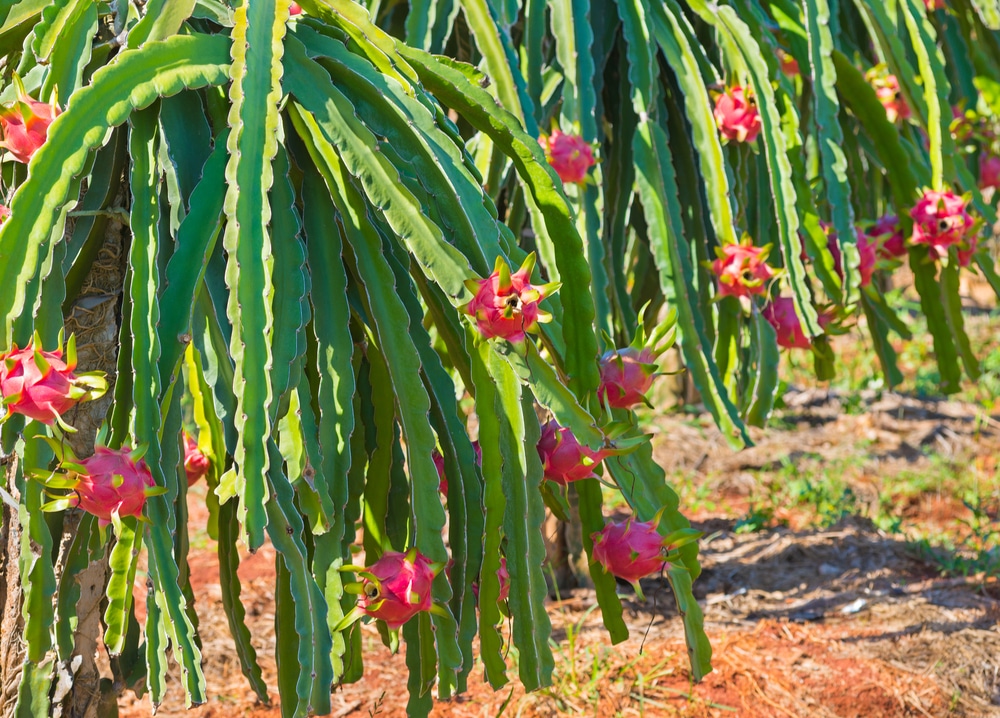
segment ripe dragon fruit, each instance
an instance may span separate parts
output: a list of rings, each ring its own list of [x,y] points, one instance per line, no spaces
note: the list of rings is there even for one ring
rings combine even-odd
[[[750,91],[737,85],[725,89],[723,93],[716,96],[714,114],[720,132],[725,139],[738,142],[754,142],[761,130],[761,122],[758,109]]]
[[[754,247],[749,237],[745,237],[739,244],[729,244],[722,247],[716,247],[717,258],[711,264],[711,268],[718,281],[718,292],[720,296],[747,297],[754,294],[762,294],[767,292],[766,283],[775,276],[775,271],[765,262],[772,246]]]
[[[141,518],[146,498],[163,492],[162,488],[157,487],[148,467],[142,458],[143,450],[132,451],[128,446],[115,450],[98,445],[93,456],[74,463],[63,462],[77,474],[75,486],[75,496],[70,496],[70,505],[77,506],[97,517],[99,526],[103,527],[113,522],[113,516],[124,517],[130,516]]]
[[[498,603],[503,603],[508,600],[510,591],[510,575],[507,566],[507,561],[505,556],[501,556],[500,561],[500,566],[496,572],[500,584],[498,599]],[[479,595],[479,584],[477,582],[472,585],[473,592],[478,601]]]
[[[779,48],[778,55],[781,71],[787,76],[793,78],[800,75],[800,68],[798,62],[791,54]]]
[[[946,9],[946,5],[945,0],[924,0],[925,7],[928,12],[932,12],[938,10],[942,10]]]
[[[550,420],[543,427],[537,450],[543,463],[544,478],[562,485],[594,476],[594,471],[603,459],[613,454],[613,451],[605,449],[594,451],[580,444],[570,430],[559,426],[554,420]]]
[[[600,359],[600,382],[598,393],[602,401],[615,408],[627,409],[637,404],[646,402],[645,395],[652,385],[657,371],[656,356],[651,348],[638,349],[630,346],[625,348],[607,351]]]
[[[898,120],[907,120],[911,115],[911,111],[906,101],[900,92],[900,85],[896,76],[888,73],[884,65],[879,65],[867,71],[865,78],[873,88],[879,101],[883,105],[889,122],[894,123]]]
[[[185,447],[184,466],[189,487],[207,474],[211,466],[211,461],[199,448],[198,443],[185,431],[183,435]]]
[[[811,347],[811,343],[802,330],[801,324],[795,312],[793,299],[789,297],[779,297],[772,299],[762,310],[763,317],[774,327],[777,335],[777,343],[781,346],[787,348],[800,348],[807,349]]]
[[[358,571],[363,579],[358,607],[362,614],[385,621],[390,630],[398,629],[417,613],[433,610],[432,582],[444,565],[433,563],[414,548],[405,553],[386,551],[376,563]]]
[[[498,337],[516,344],[524,342],[526,332],[536,331],[538,322],[551,321],[551,315],[541,310],[538,305],[541,300],[555,292],[559,286],[559,282],[536,286],[530,284],[530,276],[535,264],[535,256],[532,252],[525,260],[519,269],[511,275],[508,264],[498,256],[492,275],[480,280],[469,279],[464,284],[474,294],[474,298],[458,309],[473,318],[480,333],[486,339]]]
[[[10,216],[10,209],[6,205],[0,204],[0,224],[6,221]]]
[[[301,14],[302,10],[298,3],[292,2],[290,6],[290,16],[295,16]]]
[[[980,174],[979,185],[980,189],[992,188],[993,190],[1000,189],[1000,155],[989,154],[983,151],[979,158],[979,166]]]
[[[864,287],[870,284],[875,268],[877,257],[877,242],[863,233],[860,229],[856,229],[857,240],[856,244],[859,254],[860,287]],[[844,279],[842,256],[839,246],[838,236],[832,225],[825,222],[820,222],[827,236],[827,248],[833,258],[835,271],[840,278]]]
[[[50,426],[56,422],[65,430],[73,430],[61,420],[61,415],[81,401],[98,398],[106,391],[107,385],[101,373],[75,374],[76,360],[75,338],[71,336],[67,345],[65,361],[61,348],[51,352],[40,349],[40,340],[37,335],[23,350],[14,345],[6,354],[0,355],[0,392],[7,407],[7,416],[17,413]],[[62,347],[62,336],[58,343]]]
[[[435,448],[432,457],[440,479],[438,488],[439,492],[447,496],[449,484],[445,472],[444,456]],[[473,441],[472,445],[476,455],[477,466],[482,466],[482,451],[478,441]]]
[[[958,251],[959,266],[967,266],[977,246],[976,222],[966,209],[968,198],[946,191],[925,190],[921,198],[910,212],[914,222],[911,243],[915,245],[928,245],[932,255],[941,258],[947,257],[949,248],[954,245]]]
[[[0,147],[8,150],[15,160],[26,164],[47,139],[48,128],[61,111],[56,104],[36,101],[27,95],[19,77],[14,75],[17,97],[13,107],[0,107],[0,127],[2,131],[3,139],[0,143]]]
[[[564,133],[555,127],[550,135],[541,135],[539,141],[550,164],[564,183],[581,183],[586,180],[590,168],[596,164],[591,146],[578,135]]]
[[[876,242],[878,260],[895,260],[905,256],[907,251],[897,215],[887,214],[875,221],[864,233],[870,241]]]

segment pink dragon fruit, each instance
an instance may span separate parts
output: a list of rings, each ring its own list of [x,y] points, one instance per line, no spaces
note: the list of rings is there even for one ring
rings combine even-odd
[[[510,591],[510,575],[508,570],[506,557],[501,557],[500,562],[500,566],[496,572],[499,581],[500,587],[498,602],[502,603],[508,600]]]
[[[860,287],[864,287],[870,284],[876,266],[878,245],[877,241],[858,230],[857,233],[857,246],[859,254]]]
[[[97,398],[106,391],[107,386],[102,373],[73,374],[76,364],[75,338],[71,337],[68,343],[65,362],[62,350],[48,351],[41,350],[38,335],[23,349],[18,349],[15,343],[7,353],[0,355],[0,392],[7,407],[7,416],[17,413],[50,426],[57,422],[65,429],[70,429],[61,419],[61,415],[81,401]]]
[[[295,16],[301,14],[302,10],[298,3],[292,2],[290,6],[290,15]]]
[[[1000,155],[996,155],[983,152],[979,158],[979,165],[980,175],[979,186],[983,191],[987,188],[1000,189]]]
[[[748,236],[738,244],[729,244],[715,249],[718,258],[710,265],[718,281],[719,296],[745,297],[755,294],[764,294],[767,290],[766,283],[775,276],[774,270],[765,262],[772,246],[755,247]]]
[[[3,136],[0,147],[8,150],[16,161],[26,164],[47,139],[48,128],[61,111],[57,105],[37,101],[28,96],[19,78],[15,74],[14,81],[17,91],[17,99],[13,107],[0,107],[0,126]]]
[[[811,343],[802,330],[801,324],[795,312],[793,299],[789,297],[779,297],[772,299],[762,310],[763,316],[774,328],[777,334],[777,343],[781,346],[787,348],[800,348],[807,349],[811,347]]]
[[[715,102],[714,115],[721,134],[727,140],[739,142],[754,142],[761,130],[761,122],[758,109],[750,91],[737,85],[725,89],[723,93],[717,96]]]
[[[907,251],[897,215],[887,214],[879,218],[864,232],[868,239],[876,243],[878,260],[895,260],[905,256]]]
[[[928,12],[932,12],[938,10],[943,10],[947,7],[944,0],[924,0],[925,6]]]
[[[491,276],[481,280],[466,280],[465,285],[476,296],[458,309],[473,318],[480,333],[486,339],[498,337],[514,343],[525,342],[525,333],[537,330],[537,323],[551,321],[551,315],[541,310],[538,305],[541,300],[555,292],[559,286],[558,282],[535,286],[530,283],[530,276],[535,263],[535,256],[532,252],[515,273],[511,274],[505,261],[498,256]]]
[[[447,496],[449,484],[445,472],[444,456],[435,448],[432,457],[440,479],[438,488],[439,492]],[[482,451],[478,441],[471,442],[476,455],[477,466],[482,466]]]
[[[70,497],[70,505],[77,506],[97,517],[99,526],[104,527],[113,522],[113,516],[141,518],[146,497],[162,493],[162,489],[158,489],[147,465],[141,457],[142,451],[132,451],[127,445],[118,450],[97,446],[93,456],[70,465],[76,473],[75,495]]]
[[[602,565],[605,571],[632,584],[639,598],[645,600],[638,582],[641,578],[660,572],[666,565],[667,541],[657,530],[658,520],[640,523],[631,517],[624,521],[606,524],[602,530],[591,535],[593,546],[593,559]]]
[[[390,630],[398,629],[417,613],[433,610],[432,582],[444,565],[433,563],[414,548],[406,553],[386,551],[377,562],[361,571],[363,581],[359,608],[363,614],[385,621]]]
[[[608,450],[594,451],[580,444],[570,430],[559,426],[554,420],[550,420],[542,428],[541,436],[536,448],[543,463],[544,478],[562,485],[594,476],[594,471],[603,459],[613,454]]]
[[[968,198],[946,191],[925,190],[922,197],[910,212],[914,222],[911,242],[915,245],[927,245],[934,257],[943,258],[947,256],[949,247],[957,246],[960,266],[966,266],[975,250],[977,242],[976,231],[976,222],[966,209]]]
[[[596,164],[591,146],[578,135],[564,133],[555,127],[550,135],[540,135],[539,142],[545,152],[547,160],[564,183],[581,183],[586,180],[590,168]]]
[[[6,205],[0,204],[0,224],[3,224],[10,216],[10,209]]]
[[[183,435],[185,447],[184,466],[189,487],[207,474],[211,466],[211,461],[199,448],[198,443],[185,431]]]
[[[599,397],[611,407],[625,409],[646,402],[645,395],[652,385],[657,372],[656,356],[650,348],[639,349],[630,346],[622,349],[609,350],[600,358],[600,384],[598,390]]]
[[[900,92],[900,85],[896,76],[888,73],[884,65],[879,65],[869,70],[865,76],[867,81],[871,84],[875,91],[878,99],[885,109],[888,121],[894,123],[898,120],[907,120],[911,115],[911,110]]]
[[[797,60],[791,54],[779,48],[778,55],[781,71],[787,76],[793,78],[800,75],[800,69]]]

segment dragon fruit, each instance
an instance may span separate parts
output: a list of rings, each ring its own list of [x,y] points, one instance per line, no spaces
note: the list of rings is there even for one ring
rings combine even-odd
[[[800,75],[800,68],[796,59],[791,54],[779,48],[778,55],[781,71],[787,76],[793,78]]]
[[[802,330],[801,324],[795,312],[793,299],[789,297],[774,297],[762,310],[763,316],[774,328],[777,334],[777,343],[781,346],[787,348],[802,348],[807,349],[811,347],[811,343]]]
[[[1000,155],[995,155],[982,152],[979,158],[979,166],[980,174],[979,187],[984,190],[987,188],[1000,189]]]
[[[939,10],[943,10],[947,7],[944,0],[924,0],[925,6],[928,12]]]
[[[0,224],[6,221],[10,216],[10,209],[6,205],[0,204]]]
[[[500,566],[496,572],[500,586],[498,601],[502,603],[506,601],[509,597],[510,589],[510,575],[508,570],[506,557],[501,557],[500,562]]]
[[[598,393],[602,401],[615,408],[627,409],[637,404],[646,402],[645,395],[652,385],[657,372],[656,356],[651,348],[638,349],[630,346],[622,349],[611,350],[602,355],[600,362],[600,382]]]
[[[907,120],[911,115],[911,111],[906,101],[900,92],[900,85],[896,76],[888,73],[884,65],[880,65],[871,69],[866,73],[865,78],[873,88],[878,99],[885,109],[888,121],[894,123],[898,120]]]
[[[591,535],[593,546],[593,559],[602,565],[605,571],[632,584],[640,599],[644,599],[639,583],[641,578],[660,572],[666,564],[667,541],[657,530],[658,520],[640,523],[631,517],[625,521],[606,524],[602,530]]]
[[[432,457],[440,479],[438,488],[439,492],[447,496],[449,484],[445,472],[444,456],[435,448]],[[477,466],[482,466],[482,451],[478,441],[471,442],[476,455]]]
[[[75,495],[70,497],[70,505],[79,507],[97,517],[99,526],[103,527],[113,522],[113,516],[141,518],[146,498],[164,492],[157,487],[148,467],[142,458],[143,451],[132,451],[127,445],[117,450],[97,445],[94,456],[68,465],[76,474]]]
[[[860,229],[856,229],[857,240],[856,244],[859,254],[859,263],[860,285],[862,287],[869,285],[874,272],[877,258],[877,242],[863,233]],[[839,246],[837,234],[832,225],[825,222],[820,222],[827,236],[827,248],[833,258],[835,271],[840,278],[844,279],[842,256]]]
[[[396,630],[419,612],[433,610],[432,584],[435,577],[443,568],[443,564],[434,564],[414,548],[406,553],[386,551],[376,563],[360,571],[363,580],[359,608],[363,614],[385,621],[390,630]]]
[[[745,297],[755,294],[764,294],[767,290],[766,283],[775,276],[774,271],[766,262],[771,246],[755,247],[748,236],[738,244],[730,244],[716,248],[717,259],[712,262],[711,268],[718,281],[719,296]]]
[[[906,243],[900,227],[898,217],[888,213],[875,221],[864,233],[870,241],[875,241],[877,249],[877,258],[881,260],[895,260],[907,255]]]
[[[290,6],[290,16],[295,16],[301,14],[302,10],[298,3],[292,2]]]
[[[714,115],[721,134],[726,140],[741,142],[754,142],[761,130],[761,122],[758,109],[750,91],[737,85],[725,89],[723,93],[717,96],[715,102]]]
[[[211,461],[199,448],[198,443],[185,431],[183,435],[185,447],[184,466],[189,487],[207,474],[211,465]]]
[[[19,78],[16,74],[14,78],[17,94],[17,99],[12,107],[0,107],[0,127],[3,137],[0,147],[8,150],[15,160],[26,164],[47,139],[48,128],[61,111],[57,105],[37,101],[28,96]]]
[[[590,168],[596,164],[591,146],[578,135],[564,133],[555,127],[550,135],[541,135],[539,141],[550,164],[564,183],[583,183],[586,179]]]
[[[976,231],[976,222],[966,209],[968,198],[946,191],[925,190],[924,194],[910,212],[914,222],[911,242],[915,245],[928,245],[932,255],[941,258],[947,257],[949,248],[954,245],[958,251],[959,266],[966,266],[975,250],[977,242]]]
[[[101,373],[75,374],[76,361],[75,338],[71,337],[67,345],[65,361],[61,348],[55,351],[45,351],[39,348],[40,340],[37,335],[24,349],[19,349],[16,344],[5,354],[0,355],[0,390],[7,408],[7,416],[17,413],[50,426],[54,423],[71,430],[61,419],[61,415],[81,401],[98,398],[106,391],[107,385]],[[63,341],[60,335],[59,343],[61,347]]]
[[[594,476],[594,471],[602,460],[614,452],[608,450],[594,451],[585,446],[581,445],[569,429],[559,426],[554,420],[550,420],[543,427],[537,450],[543,463],[544,478],[562,485]]]
[[[479,280],[468,279],[464,285],[475,294],[471,301],[460,307],[459,311],[472,316],[481,335],[487,339],[498,337],[516,344],[524,342],[526,332],[536,331],[537,323],[551,321],[551,315],[541,310],[538,305],[541,300],[555,292],[559,286],[558,282],[535,286],[530,283],[530,276],[535,264],[535,256],[532,252],[525,260],[519,269],[511,275],[508,264],[501,258],[497,258],[493,272],[487,278]]]

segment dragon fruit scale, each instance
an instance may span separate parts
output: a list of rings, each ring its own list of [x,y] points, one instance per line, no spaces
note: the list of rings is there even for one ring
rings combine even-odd
[[[560,283],[552,283],[536,286],[530,284],[530,278],[535,262],[535,254],[528,255],[519,269],[512,274],[502,257],[497,258],[493,272],[486,278],[479,280],[471,279],[466,281],[466,286],[475,296],[467,303],[459,307],[460,311],[472,317],[481,335],[487,339],[498,337],[517,344],[525,341],[526,333],[536,331],[538,323],[550,321],[552,316],[538,307],[539,302],[556,291]]]
[[[362,614],[385,621],[390,630],[398,629],[420,611],[433,611],[432,582],[444,565],[433,563],[414,548],[406,553],[387,551],[372,565],[359,571],[363,579],[358,607]]]
[[[761,132],[761,121],[759,111],[750,91],[738,85],[727,88],[717,96],[715,103],[714,114],[718,128],[725,139],[731,141],[753,143]]]
[[[75,374],[76,361],[75,338],[71,336],[67,344],[65,358],[61,348],[51,351],[40,349],[40,340],[37,334],[25,348],[20,349],[14,344],[8,352],[0,355],[0,393],[7,408],[7,416],[17,413],[50,426],[57,422],[63,429],[72,430],[60,418],[64,413],[81,401],[98,398],[106,391],[107,385],[102,373]],[[62,346],[61,336],[58,343]]]
[[[142,458],[143,450],[132,451],[127,445],[117,450],[97,445],[94,455],[71,465],[76,475],[75,495],[70,497],[70,505],[77,506],[97,517],[99,526],[103,527],[113,522],[114,516],[123,517],[131,516],[141,518],[146,498],[161,493],[162,489],[157,487],[148,467]]]
[[[581,137],[577,135],[564,133],[555,127],[550,135],[541,135],[539,141],[550,164],[564,183],[582,183],[586,181],[590,168],[596,164],[591,146]]]

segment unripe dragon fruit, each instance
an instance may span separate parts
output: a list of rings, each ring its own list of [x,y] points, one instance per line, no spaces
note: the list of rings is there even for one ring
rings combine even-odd
[[[898,120],[907,120],[911,115],[911,111],[900,91],[900,85],[896,76],[888,73],[884,65],[879,65],[867,71],[865,78],[873,88],[878,99],[885,109],[888,121],[894,123]]]
[[[0,147],[8,150],[15,160],[26,164],[47,139],[48,128],[61,111],[58,105],[37,101],[28,96],[18,76],[14,74],[14,82],[17,93],[17,99],[12,107],[0,107],[0,127],[3,137]]]
[[[142,451],[133,451],[126,446],[116,450],[97,445],[93,456],[69,465],[78,476],[74,485],[75,495],[70,497],[70,505],[77,506],[97,517],[99,526],[104,527],[113,522],[113,516],[141,518],[146,498],[164,492],[157,487],[148,467],[142,458]]]
[[[725,139],[738,142],[754,142],[761,130],[761,122],[758,108],[749,90],[737,85],[725,89],[722,93],[717,96],[715,102],[714,115],[720,132]]]
[[[650,348],[639,349],[631,346],[626,348],[607,351],[600,359],[600,384],[598,390],[599,397],[611,407],[626,409],[646,401],[645,395],[652,385],[657,372],[656,356]]]
[[[897,215],[887,214],[879,218],[865,231],[865,235],[872,241],[876,243],[878,260],[895,260],[905,256],[907,251]]]
[[[207,474],[211,466],[211,460],[200,449],[197,443],[187,432],[183,432],[183,436],[185,447],[184,466],[189,487]]]
[[[7,408],[7,416],[18,413],[47,425],[57,423],[66,430],[73,430],[61,420],[61,415],[81,401],[97,398],[106,391],[107,386],[102,373],[75,374],[76,360],[75,340],[72,336],[68,342],[65,361],[61,348],[50,352],[39,348],[40,340],[37,335],[23,350],[14,345],[6,354],[0,355],[0,393]]]
[[[737,244],[730,244],[716,248],[717,259],[712,262],[711,268],[718,281],[718,292],[720,296],[747,297],[751,295],[767,293],[767,284],[775,275],[775,271],[765,262],[772,246],[755,247],[749,237],[744,237],[743,241]]]
[[[435,448],[432,457],[439,476],[439,492],[447,496],[449,484],[445,472],[444,456]],[[478,441],[473,441],[472,445],[476,455],[477,466],[482,466],[482,451]]]
[[[763,318],[770,323],[777,333],[777,343],[781,346],[787,348],[800,348],[807,349],[811,347],[811,343],[802,330],[801,324],[795,312],[793,299],[789,297],[778,297],[774,298],[762,309]]]
[[[947,257],[949,248],[953,246],[957,247],[960,266],[966,266],[975,250],[977,242],[976,231],[976,222],[966,209],[968,199],[948,191],[925,190],[924,194],[910,212],[914,222],[911,242],[915,245],[928,245],[932,255],[941,258]]]
[[[539,141],[550,164],[564,183],[581,183],[586,180],[589,170],[595,163],[592,148],[583,138],[577,135],[564,133],[555,128],[550,135],[541,135]]]
[[[360,571],[363,580],[359,608],[363,614],[385,621],[390,630],[398,629],[417,613],[433,610],[432,584],[435,577],[442,569],[442,565],[433,563],[414,548],[406,553],[386,551],[376,563]]]
[[[979,185],[980,189],[992,188],[993,190],[1000,189],[1000,155],[989,154],[985,152],[980,154],[979,163],[980,176]]]
[[[532,252],[525,260],[519,269],[511,274],[505,261],[498,256],[492,275],[480,280],[467,280],[465,285],[475,296],[458,310],[473,317],[480,334],[487,339],[498,337],[516,344],[525,341],[525,333],[536,331],[538,322],[551,321],[551,315],[541,310],[538,305],[541,300],[555,292],[559,286],[558,282],[535,286],[530,283],[530,276],[535,263],[535,256]]]
[[[594,451],[580,444],[570,430],[559,426],[554,420],[550,420],[542,428],[541,436],[536,448],[543,463],[544,478],[562,485],[594,476],[594,471],[602,460],[614,452],[607,450]]]

